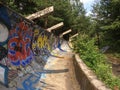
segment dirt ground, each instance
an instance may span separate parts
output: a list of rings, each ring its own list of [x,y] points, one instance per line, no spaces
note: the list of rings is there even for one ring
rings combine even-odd
[[[114,56],[110,54],[106,54],[108,59],[108,62],[110,62],[112,66],[112,71],[114,75],[119,76],[120,76],[120,59],[115,57]]]
[[[41,89],[44,90],[80,90],[80,87],[76,79],[73,65],[73,61],[72,57],[73,55],[69,53],[67,54],[62,58],[58,58],[49,63],[49,65],[46,65],[45,69],[51,71],[51,72],[47,74],[46,72],[46,76],[45,79],[42,80],[45,84],[43,88]],[[38,86],[40,86],[39,83]]]

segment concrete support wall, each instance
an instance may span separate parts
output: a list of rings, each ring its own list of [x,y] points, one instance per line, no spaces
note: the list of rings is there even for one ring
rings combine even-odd
[[[104,84],[99,80],[98,80],[96,76],[84,63],[79,57],[80,56],[76,55],[74,56],[75,60],[73,61],[74,65],[76,74],[76,77],[81,87],[81,90],[111,90],[104,85],[106,84]]]

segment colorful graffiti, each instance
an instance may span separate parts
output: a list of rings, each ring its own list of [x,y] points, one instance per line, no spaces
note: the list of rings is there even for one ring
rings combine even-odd
[[[4,6],[0,4],[0,29],[1,27],[0,32],[0,37],[3,37],[0,40],[0,45],[7,47],[5,49],[9,51],[6,53],[4,49],[4,52],[1,50],[0,51],[2,54],[0,56],[0,60],[4,58],[3,57],[7,56],[9,60],[12,64],[12,65],[19,66],[20,64],[24,66],[28,64],[32,59],[32,50],[30,48],[31,41],[32,35],[32,29],[28,22],[22,17],[9,9]],[[9,34],[9,38],[8,36]]]
[[[22,83],[23,88],[17,88],[17,90],[41,90],[40,87],[36,88],[35,85],[36,84],[38,83],[41,77],[41,73],[37,72],[37,73],[31,75],[25,79]]]
[[[58,36],[58,42],[57,47],[60,51],[65,52],[67,52],[61,48],[61,46],[64,40],[59,38]]]
[[[32,48],[34,55],[41,57],[44,61],[45,60],[49,57],[51,49],[50,42],[49,44],[50,33],[42,29],[37,27],[37,28],[34,29],[34,33],[32,43]]]
[[[13,67],[16,66],[21,66],[19,65],[25,66],[29,64],[33,58],[32,50],[31,49],[30,44],[31,46],[32,32],[33,34],[32,29],[33,31],[32,27],[33,27],[31,22],[30,22],[23,17],[18,14],[14,12],[8,8],[0,4],[0,66],[8,67],[8,72],[7,76],[4,72],[1,71],[0,78],[0,82],[4,84],[4,85],[8,85],[8,82],[3,82],[4,78],[4,77],[1,76],[5,76],[5,80],[6,80],[12,77],[11,81],[12,79],[13,81],[13,76],[15,79],[16,74],[11,73],[14,69]],[[0,70],[3,70],[2,67],[0,67]],[[19,69],[17,68],[19,67],[15,68],[15,69]],[[17,74],[17,70],[15,71]],[[19,68],[22,71],[20,67]]]
[[[0,82],[1,82],[7,86],[8,84],[8,80],[8,79],[13,80],[14,78],[12,77],[20,77],[26,74],[26,73],[30,74],[28,70],[28,72],[23,69],[25,69],[35,61],[32,62],[32,60],[35,60],[39,65],[42,69],[43,69],[46,62],[49,56],[55,56],[51,54],[52,50],[58,48],[62,51],[61,47],[62,41],[59,37],[55,36],[49,32],[46,31],[38,26],[33,25],[32,22],[31,22],[20,15],[16,13],[4,6],[0,4],[0,67],[1,72],[0,75]],[[36,83],[37,83],[41,76],[40,73],[36,73],[37,76],[33,75],[24,80],[22,84],[24,89],[18,88],[18,90],[35,90],[34,85]],[[7,69],[5,70],[3,70],[3,66]],[[33,82],[31,79],[31,78],[35,78]],[[44,65],[40,66],[44,61]],[[22,74],[18,73],[20,72],[24,72]],[[7,76],[6,73],[4,73],[5,72],[7,72]],[[3,77],[4,75],[7,77]],[[34,66],[36,67],[35,64]],[[3,81],[6,80],[7,80],[7,81]],[[39,59],[39,63],[38,61]],[[15,66],[15,70],[14,68]],[[35,58],[36,57],[38,58]]]
[[[8,57],[12,64],[16,66],[22,65],[25,66],[31,62],[33,56],[32,51],[30,48],[31,41],[32,37],[32,30],[28,24],[27,24],[23,21],[22,21],[16,25],[16,27],[11,30],[10,31],[9,39],[8,44]]]
[[[53,55],[51,55],[51,51],[57,48],[62,51],[65,51],[61,49],[61,45],[63,41],[64,40],[61,40],[58,36],[54,36],[54,35],[44,30],[39,27],[38,27],[34,29],[34,33],[32,43],[32,48],[35,56],[36,55],[46,58],[45,59],[47,59],[47,57],[51,56],[55,56]]]

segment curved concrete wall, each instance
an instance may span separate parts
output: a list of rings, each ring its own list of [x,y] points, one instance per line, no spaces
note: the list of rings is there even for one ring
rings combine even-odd
[[[84,63],[80,58],[79,55],[76,54],[74,57],[76,59],[73,61],[75,69],[76,77],[81,87],[81,90],[111,90],[104,85],[106,84],[104,84],[99,80],[98,80],[96,76]]]
[[[31,71],[40,72],[38,71],[34,71],[37,70],[43,69],[43,68],[47,61],[50,56],[56,57],[56,55],[51,53],[54,49],[59,48],[57,49],[62,50],[61,48],[61,44],[62,44],[64,40],[63,39],[53,35],[53,34],[41,28],[40,26],[36,25],[35,25],[30,21],[26,19],[22,16],[18,14],[10,9],[0,4],[0,83],[2,83],[6,86],[8,86],[8,83],[14,80],[15,79],[14,76],[16,77],[20,77],[28,73],[34,73]],[[21,73],[23,74],[19,74],[18,71]],[[32,68],[31,70],[29,69]],[[31,72],[28,71],[30,70]],[[24,89],[27,90],[29,89]],[[40,78],[39,76],[38,78]],[[31,90],[33,90],[32,88]],[[15,75],[16,73],[16,76]]]

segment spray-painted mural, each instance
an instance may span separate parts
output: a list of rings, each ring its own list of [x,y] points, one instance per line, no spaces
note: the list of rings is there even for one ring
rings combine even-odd
[[[21,16],[17,14],[11,10],[4,6],[0,4],[0,82],[4,84],[6,86],[8,86],[8,82],[9,84],[10,80],[12,80],[18,76],[18,69],[17,71],[18,67],[20,71],[21,70],[22,73],[22,70],[19,66],[25,66],[29,64],[33,58],[33,56],[32,51],[30,47],[32,38],[32,33],[33,28],[32,23],[28,21]],[[12,67],[14,66],[18,66],[16,68],[13,69]],[[17,74],[15,74],[16,72]],[[14,74],[13,72],[14,71]]]
[[[10,10],[4,6],[2,5],[0,5],[0,36],[1,38],[0,43],[1,49],[5,49],[4,50],[4,52],[1,50],[0,53],[2,53],[0,57],[1,57],[0,60],[2,60],[5,55],[5,53],[8,58],[9,62],[11,62],[11,64],[17,66],[22,65],[24,66],[28,64],[32,59],[32,50],[30,49],[30,45],[32,37],[32,28],[31,23],[25,20],[24,18]]]
[[[32,41],[32,49],[35,56],[39,56],[42,60],[47,61],[47,58],[50,56],[57,56],[52,54],[51,55],[51,51],[57,48],[62,51],[65,51],[61,49],[61,45],[63,41],[63,40],[58,37],[59,36],[54,36],[54,35],[48,32],[37,26],[36,26],[34,30],[34,33]]]
[[[38,28],[34,30],[33,42],[32,43],[32,48],[35,55],[42,55],[46,54],[47,55],[50,51],[50,47],[49,40],[48,40],[50,36],[50,35],[51,34],[46,31],[39,28]],[[47,50],[47,52],[43,52],[46,51]]]
[[[61,46],[63,40],[62,40],[58,37],[57,37],[41,28],[40,27],[40,26],[33,25],[33,23],[23,17],[12,11],[6,7],[0,4],[0,82],[7,86],[10,81],[10,80],[14,80],[17,77],[21,77],[27,74],[28,74],[39,72],[39,68],[40,69],[41,69],[41,62],[38,62],[38,64],[32,63],[35,62],[38,60],[41,61],[46,62],[49,56],[55,56],[51,54],[51,51],[57,48],[61,49],[62,51]],[[26,81],[21,83],[24,85],[23,86],[24,89],[17,88],[19,89],[17,90],[32,90],[30,89],[29,89],[32,84],[31,80],[30,82],[30,86],[29,84],[27,88],[25,85]],[[29,66],[33,68],[29,72],[29,70],[28,68]],[[33,69],[37,67],[39,66],[40,67],[36,69]],[[45,63],[42,67],[43,70]],[[38,78],[40,79],[40,74]],[[35,72],[35,70],[38,70],[38,71]],[[37,57],[38,59],[34,58]],[[37,80],[36,82],[39,80],[35,79]],[[25,80],[27,80],[26,78]]]
[[[33,56],[32,51],[30,47],[32,36],[32,30],[31,26],[29,26],[26,22],[22,21],[20,23],[16,24],[16,26],[10,30],[8,45],[8,57],[12,64],[16,66],[22,65],[23,66],[27,66],[25,65],[29,64],[32,59]]]
[[[34,33],[32,43],[32,47],[34,55],[38,56],[45,61],[46,61],[48,57],[49,57],[51,53],[50,52],[52,51],[52,47],[50,42],[51,34],[48,32],[44,30],[39,27],[38,29],[38,27],[34,29]]]

